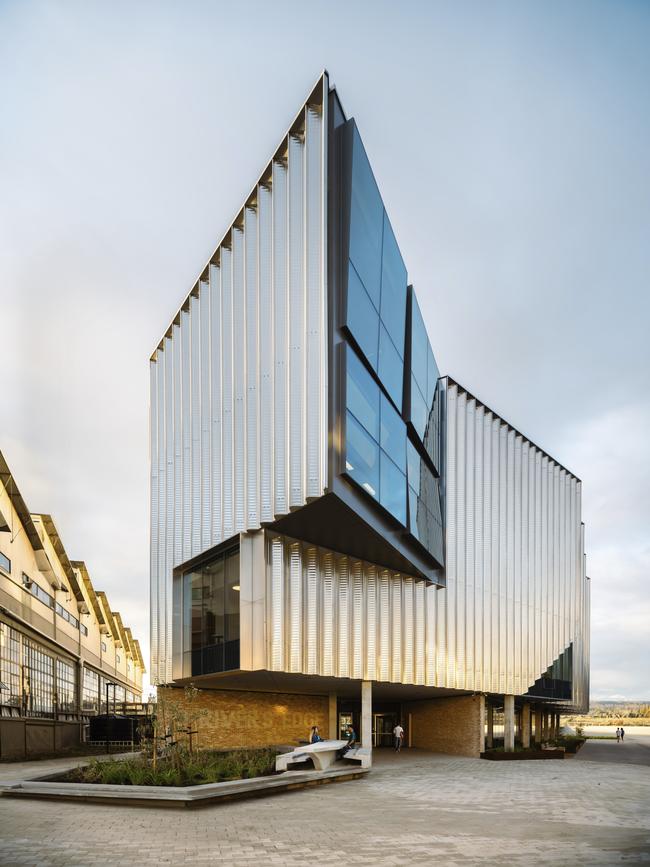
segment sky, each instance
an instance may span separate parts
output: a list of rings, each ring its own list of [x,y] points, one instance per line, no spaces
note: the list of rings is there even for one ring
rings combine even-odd
[[[327,68],[348,115],[356,118],[419,301],[442,374],[450,374],[583,480],[583,514],[592,597],[592,699],[650,699],[650,99],[650,2],[605,2],[360,2],[121,2],[0,0],[0,445],[31,511],[52,513],[70,558],[85,560],[96,588],[104,589],[148,654],[148,358],[322,69]]]

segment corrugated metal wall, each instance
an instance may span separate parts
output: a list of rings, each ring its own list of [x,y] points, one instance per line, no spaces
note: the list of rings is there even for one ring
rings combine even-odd
[[[426,685],[499,694],[524,694],[572,641],[574,650],[574,705],[585,708],[588,696],[589,585],[584,568],[584,531],[580,515],[581,482],[454,384],[446,388],[446,453],[447,587],[441,590],[395,572],[305,543],[267,533],[267,667],[273,670]]]
[[[308,102],[163,341],[151,363],[151,616],[152,680],[158,684],[172,680],[172,569],[237,533],[252,530],[323,493],[326,477],[327,420],[326,241],[325,200],[326,142],[325,97],[320,104]],[[325,77],[320,84],[327,94]],[[306,631],[313,635],[313,622]]]
[[[573,641],[574,651],[574,703],[584,705],[588,691],[589,583],[585,575],[584,528],[581,522],[581,482],[456,384],[442,380],[445,392],[446,512],[447,536],[446,561],[447,590],[434,596],[433,607],[442,628],[436,638],[439,656],[445,660],[448,686],[479,691],[520,694],[526,691]]]

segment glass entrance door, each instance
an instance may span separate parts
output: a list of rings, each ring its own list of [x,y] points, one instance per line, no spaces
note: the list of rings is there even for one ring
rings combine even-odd
[[[375,713],[373,716],[373,747],[392,747],[393,729],[396,724],[396,715],[391,713]]]

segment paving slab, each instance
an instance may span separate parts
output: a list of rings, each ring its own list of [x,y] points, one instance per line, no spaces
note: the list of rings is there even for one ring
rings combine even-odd
[[[130,810],[111,806],[3,798],[0,804],[0,863],[5,867],[40,864],[44,867],[85,867],[92,864],[123,865],[289,865],[399,865],[418,864],[528,867],[532,865],[650,865],[650,772],[643,765],[584,761],[500,763],[405,750],[400,754],[375,750],[373,772],[353,785],[312,788],[255,801],[237,801],[194,811],[169,812],[146,807]]]

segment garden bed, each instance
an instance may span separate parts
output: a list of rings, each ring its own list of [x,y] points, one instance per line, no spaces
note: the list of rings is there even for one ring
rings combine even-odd
[[[251,779],[275,775],[275,758],[283,750],[272,747],[265,747],[224,751],[204,750],[181,754],[175,753],[167,758],[158,758],[155,766],[150,756],[142,755],[126,758],[93,762],[58,775],[47,777],[50,782],[104,785],[184,787]]]
[[[494,750],[489,750],[481,753],[481,758],[492,761],[544,760],[559,759],[564,759],[565,755],[565,751],[562,747],[558,749],[526,749],[528,750],[521,749],[511,752],[506,752],[500,749]]]

